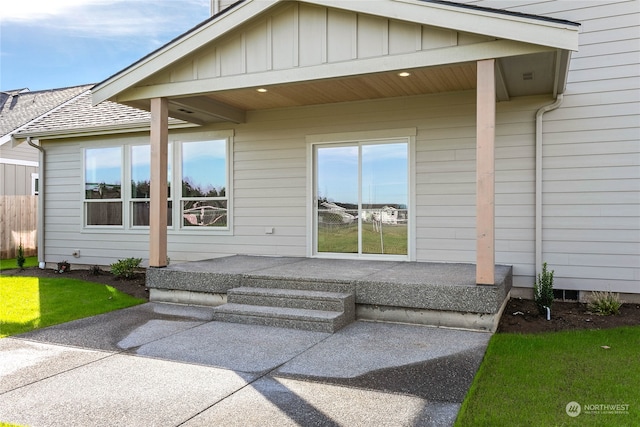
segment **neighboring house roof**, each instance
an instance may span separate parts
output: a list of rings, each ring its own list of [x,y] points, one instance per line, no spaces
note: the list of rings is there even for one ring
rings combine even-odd
[[[93,85],[82,85],[73,87],[36,91],[30,91],[27,89],[20,89],[0,92],[0,146],[10,140],[8,135],[33,121],[46,115],[70,100],[88,90]]]
[[[97,105],[92,105],[91,99],[92,95],[90,89],[55,111],[31,123],[14,133],[14,138],[19,139],[29,137],[61,137],[73,135],[92,133],[115,133],[129,131],[137,129],[143,130],[149,128],[151,117],[150,113],[139,109],[109,101],[103,102]],[[170,125],[179,126],[186,123],[178,120],[170,119]]]

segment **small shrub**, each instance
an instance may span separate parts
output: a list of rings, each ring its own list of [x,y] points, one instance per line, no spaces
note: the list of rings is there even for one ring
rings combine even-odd
[[[588,306],[589,310],[599,315],[615,315],[619,314],[619,310],[622,304],[619,300],[619,294],[614,294],[610,292],[602,292],[596,291],[591,293],[592,299]]]
[[[534,285],[534,298],[540,314],[546,314],[545,306],[551,308],[552,303],[554,298],[553,293],[553,279],[554,271],[549,272],[547,269],[547,263],[543,263],[543,267],[542,271],[538,276],[536,283]]]
[[[59,273],[64,273],[70,271],[70,264],[66,261],[68,260],[64,260],[64,261],[57,263],[57,268],[56,272]]]
[[[99,265],[94,265],[89,268],[90,275],[97,276],[103,273]]]
[[[117,262],[110,265],[111,269],[111,273],[118,278],[131,279],[136,275],[136,270],[139,266],[142,261],[142,258],[125,258],[127,259],[118,260]]]
[[[16,260],[17,265],[20,270],[23,270],[26,259],[24,255],[24,249],[22,243],[20,243],[18,247],[17,255]]]

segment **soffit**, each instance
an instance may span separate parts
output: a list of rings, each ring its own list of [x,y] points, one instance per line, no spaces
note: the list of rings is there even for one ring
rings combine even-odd
[[[220,26],[229,29],[192,50],[184,44],[159,54],[153,59],[160,66],[160,58],[173,55],[176,60],[135,82],[131,75],[115,79],[129,80],[133,83],[115,92],[110,99],[148,110],[149,100],[155,96],[169,98],[170,115],[197,124],[221,121],[244,122],[245,111],[475,89],[475,61],[497,57],[498,99],[550,93],[551,95],[563,90],[569,51],[521,41],[497,39],[486,34],[469,34],[458,30],[464,27],[482,28],[470,16],[449,8],[444,11],[447,18],[453,13],[464,21],[455,31],[418,22],[399,21],[384,15],[409,17],[411,10],[425,14],[424,5],[414,1],[332,2],[332,1],[313,1],[314,6],[303,2],[269,2],[270,7],[256,9],[256,15],[242,14],[240,9],[235,17],[244,16],[235,26],[221,20]],[[484,12],[485,27],[489,22],[503,22],[511,30],[522,24],[522,19],[510,19]],[[548,35],[537,21],[531,30],[531,23],[527,21],[525,26],[531,34],[542,31],[547,38],[551,34],[574,31],[554,23]],[[101,86],[110,86],[108,81],[98,86],[94,92],[94,103],[110,91],[101,94]],[[410,78],[398,79],[398,71],[411,71]],[[536,33],[520,37],[522,39],[544,38]],[[383,6],[378,11],[363,3],[374,3]],[[364,10],[344,10],[344,3]],[[313,30],[313,36],[305,35],[307,27]],[[267,93],[258,93],[256,89],[267,88]],[[141,76],[139,69],[130,71]]]

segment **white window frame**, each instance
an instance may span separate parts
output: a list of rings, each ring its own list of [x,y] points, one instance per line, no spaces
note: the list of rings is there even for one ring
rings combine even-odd
[[[132,193],[131,186],[133,162],[133,156],[132,152],[134,147],[145,146],[151,147],[149,143],[133,143],[125,145],[127,152],[125,156],[126,169],[125,174],[127,185],[125,196],[127,208],[126,216],[128,219],[128,228],[132,230],[148,230],[150,226],[138,225],[133,225],[133,219],[134,211],[133,204],[137,202],[150,202],[150,198],[134,198]],[[172,208],[170,212],[172,221],[172,225],[168,225],[166,229],[171,230],[175,228],[175,217],[173,204],[175,191],[176,190],[174,182],[175,170],[175,159],[174,148],[176,144],[169,142],[167,155],[171,162],[171,176],[168,176],[168,181],[171,182],[171,197],[167,197],[167,202],[172,202]]]
[[[127,173],[126,170],[126,144],[118,143],[120,144],[108,144],[84,147],[82,151],[82,179],[81,186],[82,220],[82,225],[83,229],[100,230],[98,229],[119,231],[126,229],[127,207],[125,202],[126,196],[126,189],[122,188],[125,183]],[[87,199],[85,186],[86,182],[86,150],[114,148],[120,147],[121,152],[121,190],[119,199]],[[88,203],[110,203],[120,202],[122,205],[122,221],[120,225],[88,225],[87,210]]]
[[[211,235],[233,235],[233,176],[234,130],[223,130],[195,133],[186,137],[182,134],[170,135],[168,155],[172,161],[172,176],[168,177],[172,188],[171,197],[167,200],[172,202],[171,216],[172,220],[172,226],[168,226],[168,232],[172,234],[177,233],[183,234],[192,233]],[[118,233],[125,231],[133,233],[147,233],[150,226],[133,226],[132,202],[149,200],[147,199],[133,199],[131,192],[131,166],[132,160],[131,147],[149,144],[147,139],[136,138],[128,141],[107,142],[94,145],[88,144],[82,148],[81,174],[82,178],[80,185],[81,228],[83,232]],[[227,186],[226,190],[227,210],[227,227],[182,227],[182,155],[181,142],[197,142],[209,140],[225,140],[227,156],[226,161]],[[121,148],[121,174],[122,186],[120,199],[107,199],[111,202],[122,202],[122,225],[87,225],[87,203],[97,203],[90,200],[104,200],[102,199],[86,199],[85,187],[86,177],[86,151],[91,149],[112,148]]]
[[[417,128],[396,129],[320,134],[306,136],[307,148],[307,246],[307,257],[322,258],[367,259],[384,260],[397,260],[416,261],[416,209],[415,152]],[[408,198],[407,207],[408,211],[407,250],[407,255],[346,254],[330,253],[319,253],[316,248],[317,236],[317,231],[315,219],[315,208],[317,201],[315,181],[316,177],[315,152],[318,145],[345,144],[393,140],[404,140],[408,142]]]
[[[233,154],[234,150],[233,139],[234,133],[231,129],[230,131],[214,132],[208,132],[189,138],[180,138],[173,140],[176,153],[174,167],[174,187],[176,191],[173,201],[173,205],[174,213],[173,222],[177,230],[186,233],[203,233],[217,235],[233,235],[233,220],[234,216],[233,203]],[[182,159],[182,144],[193,142],[213,141],[215,140],[226,140],[226,181],[225,196],[222,198],[218,197],[212,198],[198,198],[198,200],[226,200],[227,204],[227,225],[224,227],[203,227],[199,226],[187,227],[183,226],[183,217],[182,208],[183,200],[190,200],[182,196],[182,184],[183,172],[182,168],[183,164]]]

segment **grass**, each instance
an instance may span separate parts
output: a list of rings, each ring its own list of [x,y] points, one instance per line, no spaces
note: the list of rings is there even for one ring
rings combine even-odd
[[[15,258],[0,260],[0,270],[17,269],[18,267],[17,262]],[[38,261],[37,257],[26,257],[24,267],[29,267],[38,266]]]
[[[338,224],[336,225],[319,227],[318,234],[318,252],[324,252],[347,253],[358,253],[358,224]],[[407,229],[406,225],[394,225],[382,224],[382,232],[384,248],[384,254],[388,254],[407,255]],[[362,252],[370,254],[382,254],[380,232],[373,230],[372,223],[364,223],[362,231]]]
[[[640,327],[633,326],[606,330],[573,331],[539,334],[497,334],[492,337],[483,361],[462,406],[455,427],[478,426],[640,426],[640,371],[638,367],[640,351]],[[614,404],[629,405],[627,413],[619,414],[608,414],[589,405],[610,405]],[[582,413],[576,417],[569,417],[566,412],[566,407],[569,402],[581,403]]]
[[[0,278],[0,338],[30,331],[36,329],[70,321],[140,304],[145,301],[120,292],[112,287],[74,279],[22,277],[5,276]]]

